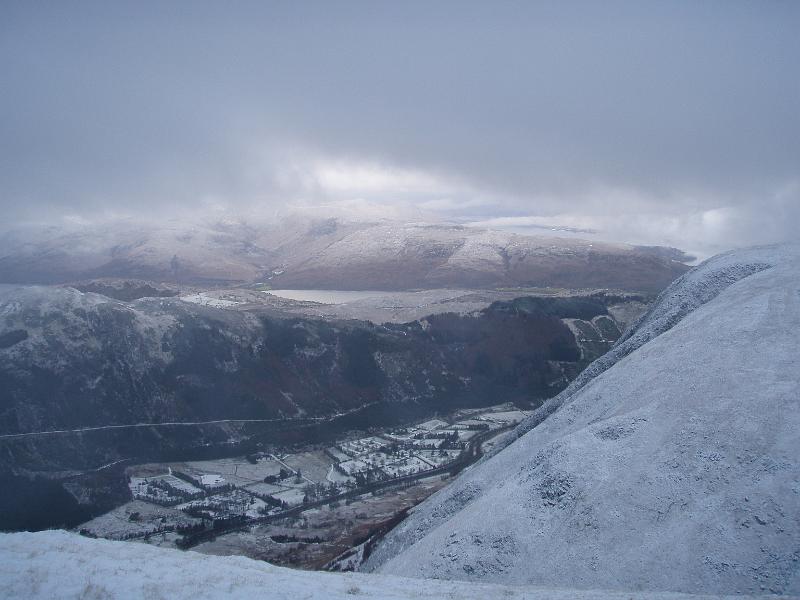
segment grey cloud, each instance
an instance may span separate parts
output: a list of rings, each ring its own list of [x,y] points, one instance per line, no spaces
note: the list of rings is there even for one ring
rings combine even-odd
[[[396,195],[398,204],[465,206],[464,213],[481,217],[583,215],[598,222],[634,212],[671,222],[722,208],[739,215],[720,246],[790,237],[795,229],[779,219],[800,202],[800,80],[794,73],[800,54],[800,6],[790,2],[471,3],[443,2],[62,3],[5,3],[0,26],[0,68],[4,91],[0,96],[0,205],[7,223],[62,215],[191,209],[217,203],[235,208],[276,208],[295,201],[348,199],[308,182],[305,170],[322,159],[418,172],[458,184]],[[368,200],[392,203],[391,188],[360,194]]]

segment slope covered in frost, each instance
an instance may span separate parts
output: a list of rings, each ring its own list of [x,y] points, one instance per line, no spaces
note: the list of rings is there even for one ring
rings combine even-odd
[[[800,411],[800,367],[797,338],[800,321],[800,248],[783,246],[734,252],[711,259],[672,285],[625,339],[522,427],[520,438],[423,504],[378,546],[365,568],[386,573],[411,576],[583,588],[662,590],[723,593],[800,592]]]
[[[514,600],[627,600],[631,594],[600,591],[584,592],[577,591],[512,587],[482,584],[416,580],[389,576],[303,572],[274,566],[242,557],[218,557],[156,548],[143,544],[94,540],[59,531],[36,533],[0,534],[0,597],[29,599],[94,598],[195,600],[207,598],[290,600],[333,600],[358,598],[387,600],[436,599],[481,600],[491,598]],[[687,596],[679,594],[636,595],[644,600],[711,600],[711,596]]]

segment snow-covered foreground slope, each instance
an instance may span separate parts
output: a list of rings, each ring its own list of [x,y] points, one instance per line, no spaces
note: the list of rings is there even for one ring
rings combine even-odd
[[[600,591],[582,591],[511,587],[485,584],[427,581],[380,575],[318,573],[296,571],[241,557],[219,557],[156,548],[142,544],[87,539],[61,530],[35,533],[0,534],[0,597],[8,599],[141,599],[197,600],[207,598],[290,600],[331,600],[359,598],[381,600],[437,599],[480,600],[499,598],[515,600],[628,600],[632,594]],[[634,597],[646,600],[710,600],[713,596],[688,596],[680,594],[638,594]]]
[[[713,258],[672,285],[628,337],[523,426],[520,439],[465,473],[453,484],[425,502],[378,546],[365,567],[385,574],[589,589],[665,590],[716,593],[800,592],[800,295],[800,248],[783,246],[740,251]]]

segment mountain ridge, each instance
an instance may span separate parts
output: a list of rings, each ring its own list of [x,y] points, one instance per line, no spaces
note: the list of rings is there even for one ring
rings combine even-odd
[[[587,368],[587,382],[579,379],[520,426],[518,440],[465,472],[455,483],[428,499],[379,544],[364,569],[422,577],[544,585],[556,582],[576,587],[740,593],[797,593],[800,588],[797,563],[800,559],[797,464],[797,359],[790,331],[800,325],[799,246],[779,246],[731,252],[705,262],[668,289],[632,332],[598,362],[615,363]]]
[[[658,247],[644,247],[550,236],[531,236],[449,224],[411,224],[399,222],[349,222],[336,219],[291,219],[272,223],[223,222],[194,224],[181,222],[149,223],[122,221],[63,229],[55,228],[12,230],[0,236],[0,283],[50,284],[101,278],[138,279],[181,284],[218,285],[265,283],[275,288],[411,290],[456,287],[490,288],[513,287],[607,288],[656,293],[688,268],[680,259],[690,259],[677,250]]]
[[[205,305],[175,297],[123,301],[67,287],[5,287],[0,295],[0,483],[19,492],[0,497],[0,527],[13,529],[73,525],[121,502],[129,493],[119,466],[105,471],[101,482],[93,472],[100,465],[221,455],[248,454],[265,445],[319,444],[345,432],[421,419],[469,406],[482,406],[498,397],[530,405],[552,395],[619,335],[623,326],[611,313],[626,298],[604,295],[523,298],[500,301],[467,313],[443,312],[405,323],[384,323],[287,313],[283,303],[263,305],[205,298],[220,305]],[[50,494],[59,510],[42,511],[28,499]],[[633,310],[640,310],[639,297],[630,297]]]

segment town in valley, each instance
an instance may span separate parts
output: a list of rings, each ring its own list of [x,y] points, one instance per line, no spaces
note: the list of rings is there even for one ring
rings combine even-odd
[[[121,506],[75,528],[85,536],[127,540],[221,555],[237,554],[299,568],[339,570],[352,570],[358,566],[380,535],[401,521],[411,508],[447,484],[450,478],[477,460],[531,413],[508,403],[480,409],[463,409],[447,417],[435,418],[417,424],[350,436],[329,446],[263,450],[241,457],[197,461],[140,464],[126,468],[131,499]]]

